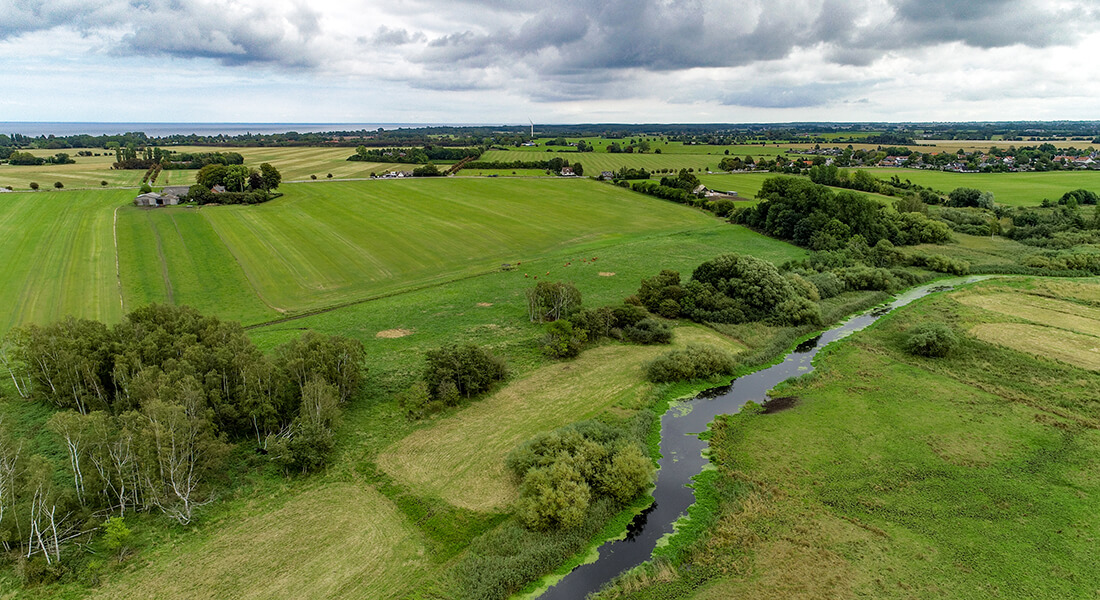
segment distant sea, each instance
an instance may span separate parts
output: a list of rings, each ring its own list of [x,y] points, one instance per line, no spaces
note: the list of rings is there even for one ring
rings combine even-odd
[[[227,135],[283,133],[293,131],[300,133],[335,131],[348,131],[428,127],[441,126],[463,126],[467,124],[391,123],[185,123],[151,122],[138,123],[130,122],[18,122],[0,121],[0,133],[9,134],[15,133],[35,137],[45,135],[61,136],[82,134],[97,135],[111,135],[132,132],[142,132],[151,137],[161,137],[169,135],[188,135],[193,134],[206,136],[223,134]]]

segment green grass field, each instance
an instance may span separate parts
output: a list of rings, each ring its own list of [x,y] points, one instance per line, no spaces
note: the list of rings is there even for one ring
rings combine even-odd
[[[0,283],[0,330],[6,331],[12,325],[30,322],[45,323],[70,315],[114,321],[123,315],[116,272],[113,233],[114,209],[132,199],[133,193],[121,191],[72,191],[0,194]]]
[[[711,441],[725,477],[745,491],[723,507],[712,534],[691,561],[703,569],[664,572],[664,582],[640,585],[630,598],[1013,598],[1093,598],[1100,583],[1094,557],[1100,522],[1095,506],[1100,472],[1099,381],[1094,372],[1057,359],[1052,349],[1076,347],[1078,337],[1088,336],[1096,346],[1098,282],[1016,279],[986,282],[919,301],[818,356],[816,374],[779,387],[772,396],[797,398],[791,409],[736,420]],[[963,340],[947,359],[913,357],[901,349],[907,329],[930,320],[949,324]],[[1063,313],[1068,305],[1079,318],[1042,326],[1047,335],[1041,348],[1015,337],[988,342],[972,333],[979,328],[1002,328]],[[1006,309],[1030,303],[1043,306],[1020,316]],[[697,577],[710,572],[709,583]]]
[[[928,170],[875,168],[868,171],[880,179],[887,179],[895,175],[903,181],[907,180],[948,193],[957,187],[968,187],[993,192],[996,202],[1012,206],[1037,206],[1045,199],[1056,201],[1066,192],[1077,189],[1085,189],[1100,193],[1100,171],[1067,171],[1012,173],[954,173]]]
[[[748,234],[701,212],[586,180],[469,179],[286,184],[283,197],[262,206],[140,209],[128,205],[132,192],[108,191],[15,193],[0,195],[0,223],[18,233],[0,241],[5,253],[2,327],[51,320],[69,314],[115,321],[126,311],[150,302],[173,302],[250,323],[497,271],[502,263],[533,262],[561,277],[560,268],[542,262],[553,256],[577,256],[654,237],[691,232],[713,232],[720,237]],[[114,247],[116,208],[120,299]],[[634,272],[636,265],[620,265],[613,268]],[[516,270],[506,276],[522,279],[524,271]]]

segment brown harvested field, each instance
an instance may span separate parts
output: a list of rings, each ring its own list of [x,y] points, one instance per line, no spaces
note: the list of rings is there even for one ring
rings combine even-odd
[[[1007,347],[1027,353],[1054,359],[1076,366],[1093,370],[1100,370],[1100,338],[1037,325],[1016,323],[987,323],[978,325],[970,329],[970,333],[981,340]]]
[[[422,493],[436,495],[457,507],[486,512],[503,510],[514,499],[515,489],[505,470],[504,459],[512,449],[538,433],[592,417],[613,406],[633,407],[643,401],[651,385],[644,380],[642,369],[644,363],[668,351],[669,346],[640,346],[612,344],[585,351],[578,359],[546,366],[507,386],[489,397],[414,433],[393,445],[379,456],[378,464],[387,473]],[[686,325],[675,330],[674,347],[682,347],[689,343],[707,343],[737,352],[744,348],[708,329]]]
[[[983,294],[962,294],[955,297],[960,303],[1039,324],[1100,337],[1100,309],[1058,299],[1039,297],[1024,293],[998,292]]]
[[[116,600],[159,598],[187,599],[336,598],[399,598],[415,586],[428,561],[420,534],[388,500],[369,486],[345,483],[329,483],[322,487],[296,495],[275,511],[266,507],[239,521],[208,525],[212,531],[205,538],[163,548],[141,569],[131,569],[103,583],[91,597]]]

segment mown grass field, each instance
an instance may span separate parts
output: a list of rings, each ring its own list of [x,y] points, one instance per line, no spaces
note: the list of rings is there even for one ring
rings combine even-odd
[[[769,245],[702,212],[586,180],[514,180],[488,179],[334,182],[283,185],[285,196],[262,206],[140,209],[128,205],[133,192],[115,191],[13,193],[0,196],[0,225],[14,233],[0,240],[4,261],[1,326],[48,321],[69,314],[115,321],[126,311],[150,302],[173,302],[250,323],[497,271],[503,263],[538,263],[540,271],[531,272],[527,285],[550,270],[555,278],[580,270],[583,255],[657,236],[695,232],[742,238],[746,243]],[[115,270],[114,223],[116,208],[121,299]],[[557,256],[577,258],[577,265],[567,274],[557,265]],[[513,280],[524,278],[525,269],[504,274]],[[618,265],[615,269],[637,270],[635,265]]]
[[[1012,206],[1037,206],[1045,199],[1056,201],[1066,192],[1078,189],[1086,189],[1100,194],[1100,171],[1066,171],[1011,173],[954,173],[928,170],[875,168],[868,171],[880,179],[888,179],[895,175],[902,181],[906,180],[947,193],[959,187],[968,187],[993,192],[996,202]]]
[[[116,274],[113,232],[114,209],[130,200],[133,194],[118,191],[0,193],[0,311],[0,332],[20,323],[53,321],[68,315],[116,320],[123,315]]]
[[[132,568],[110,580],[88,597],[99,599],[197,598],[402,598],[419,585],[431,562],[421,535],[385,497],[362,483],[331,483],[282,497],[277,501],[250,507],[218,523],[208,523],[186,544],[168,545],[146,559],[149,564],[143,568]]]
[[[692,562],[711,574],[703,588],[689,591],[690,571],[665,571],[663,579],[628,596],[638,598],[859,598],[1093,598],[1100,587],[1100,573],[1095,566],[1095,545],[1100,528],[1095,499],[1100,491],[1100,403],[1100,381],[1093,370],[1081,368],[1026,339],[986,341],[972,332],[1023,325],[1023,318],[1005,313],[1005,295],[1022,304],[1040,302],[1042,310],[1093,315],[1099,286],[1095,278],[1087,283],[1015,278],[986,282],[922,300],[842,342],[818,358],[817,373],[776,389],[772,396],[797,398],[791,409],[737,420],[712,442],[728,477],[749,490],[724,507],[711,535]],[[901,349],[907,330],[928,320],[947,323],[963,338],[959,347],[946,359],[912,357]],[[1071,348],[1090,326],[1059,321],[1054,325],[1029,324],[1045,330],[1045,340]]]
[[[378,465],[396,479],[414,488],[440,497],[455,506],[480,511],[503,511],[515,498],[515,486],[505,468],[504,457],[515,447],[539,433],[592,417],[612,407],[635,411],[643,405],[653,385],[645,381],[643,369],[645,363],[668,351],[668,347],[612,344],[587,351],[573,361],[551,364],[539,369],[465,410],[417,431],[388,448],[379,456]],[[736,352],[745,347],[701,326],[685,326],[675,329],[673,348],[682,348],[689,344],[704,344]],[[482,432],[477,436],[470,436],[471,431]]]

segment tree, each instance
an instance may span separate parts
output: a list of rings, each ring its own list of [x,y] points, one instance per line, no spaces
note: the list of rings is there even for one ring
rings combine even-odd
[[[533,322],[548,322],[563,318],[581,307],[581,296],[579,291],[572,282],[551,282],[545,281],[539,283],[533,288],[527,290],[526,294],[528,305],[529,319]]]
[[[105,180],[101,180],[100,184],[102,187],[106,187],[108,184],[109,183]]]
[[[54,189],[60,190],[64,188],[64,184],[60,181],[56,181],[53,185]]]
[[[572,168],[575,175],[579,176],[583,176],[584,172],[583,164],[579,163],[574,163]]]
[[[125,554],[127,548],[125,544],[129,539],[131,535],[131,531],[126,525],[123,517],[109,517],[104,523],[102,527],[104,534],[103,538],[105,547],[110,551],[115,552],[117,557],[121,559]]]
[[[224,185],[228,191],[235,192],[243,192],[248,185],[250,173],[249,169],[243,165],[232,165],[225,168]]]
[[[36,191],[39,189],[39,184],[36,182],[31,182],[29,185],[30,189]]]
[[[282,179],[281,173],[273,166],[269,163],[262,163],[260,166],[260,172],[264,189],[269,190],[273,190],[278,188]]]
[[[210,189],[217,185],[225,186],[225,179],[227,171],[227,167],[223,164],[211,163],[200,168],[196,175],[196,183],[208,189]]]
[[[160,400],[153,400],[146,405],[142,413],[148,423],[142,432],[141,446],[144,458],[139,463],[146,497],[150,503],[181,524],[187,524],[192,520],[194,509],[211,501],[211,497],[205,494],[207,475],[219,468],[229,447],[216,437],[210,422],[197,414],[190,414],[184,406],[168,404]]]

